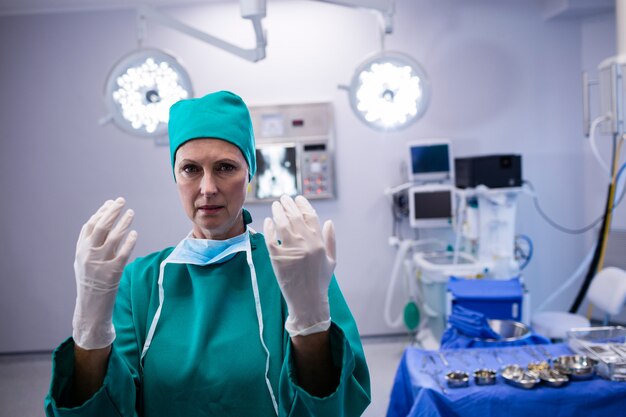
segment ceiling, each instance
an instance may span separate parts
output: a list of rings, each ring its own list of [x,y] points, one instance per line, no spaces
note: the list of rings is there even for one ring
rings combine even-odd
[[[129,0],[0,0],[0,15],[31,14],[59,13],[81,11],[113,10],[118,9],[130,9],[142,4],[162,7],[201,4],[233,1],[237,0]]]
[[[60,13],[78,11],[90,11],[124,9],[130,9],[142,4],[146,4],[159,7],[193,5],[223,2],[234,2],[239,0],[0,0],[0,16],[5,15],[30,14]],[[533,0],[542,3],[546,19],[557,18],[571,18],[582,17],[600,13],[612,12],[616,0]],[[334,2],[338,0],[320,0]],[[362,0],[366,3],[372,0]],[[520,2],[529,0],[516,0]]]

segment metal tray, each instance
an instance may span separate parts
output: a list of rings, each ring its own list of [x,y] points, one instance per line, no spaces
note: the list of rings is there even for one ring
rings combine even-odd
[[[587,356],[597,361],[596,372],[604,378],[616,381],[626,381],[626,328],[619,326],[607,326],[603,327],[578,328],[570,330],[567,334],[568,346],[576,353]]]

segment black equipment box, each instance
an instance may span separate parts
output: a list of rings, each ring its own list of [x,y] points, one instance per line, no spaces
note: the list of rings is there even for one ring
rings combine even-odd
[[[520,187],[522,183],[521,162],[521,155],[508,154],[504,155],[490,155],[462,158],[455,158],[455,183],[458,188],[474,188],[479,185],[483,185],[489,188]]]

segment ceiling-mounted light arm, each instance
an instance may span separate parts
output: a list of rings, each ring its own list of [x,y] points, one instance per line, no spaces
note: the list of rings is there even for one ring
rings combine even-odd
[[[256,41],[256,47],[252,49],[245,49],[203,32],[177,20],[163,13],[148,5],[142,5],[138,6],[139,21],[151,19],[161,24],[221,49],[251,62],[256,62],[265,58],[266,54],[265,50],[267,44],[261,20],[265,17],[266,11],[266,0],[240,0],[241,12],[242,17],[251,21],[254,29]]]
[[[138,31],[136,32],[137,38],[137,43],[139,48],[143,47],[143,42],[147,35],[147,27],[146,16],[140,12],[139,13],[138,11],[136,20],[137,22],[136,30]]]
[[[373,10],[379,13],[384,31],[384,33],[389,34],[393,33],[393,16],[395,11],[394,8],[394,0],[316,0],[319,1],[344,6],[349,7],[367,9]]]

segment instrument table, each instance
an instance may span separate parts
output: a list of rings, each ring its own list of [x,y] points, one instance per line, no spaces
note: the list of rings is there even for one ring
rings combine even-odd
[[[443,360],[438,352],[407,347],[399,364],[392,389],[387,417],[490,417],[532,417],[547,416],[551,417],[596,416],[609,417],[626,416],[626,382],[609,381],[595,375],[591,379],[580,381],[570,381],[567,385],[557,388],[539,384],[531,389],[519,388],[506,383],[499,371],[504,365],[517,364],[526,367],[528,363],[546,360],[573,353],[566,344],[543,345],[490,348],[456,349],[443,350]],[[456,370],[466,371],[470,376],[469,386],[460,388],[448,388],[445,379],[445,373]],[[489,368],[498,371],[495,385],[475,385],[473,373],[478,368]]]

